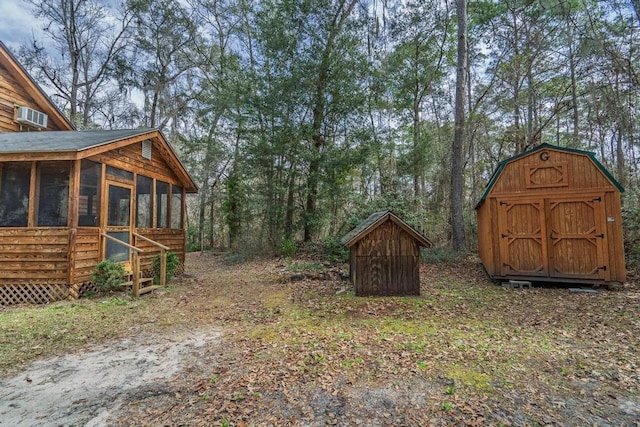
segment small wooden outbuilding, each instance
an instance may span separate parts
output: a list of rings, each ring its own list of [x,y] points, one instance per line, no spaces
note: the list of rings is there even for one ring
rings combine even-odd
[[[384,211],[373,214],[342,238],[341,243],[350,250],[350,278],[357,296],[385,296],[420,295],[419,263],[420,247],[430,247],[432,242],[390,211]]]
[[[477,206],[479,252],[483,265],[490,276],[496,280],[521,280],[614,285],[625,281],[625,269],[620,195],[624,190],[591,152],[543,144],[530,150],[502,161],[491,178]]]

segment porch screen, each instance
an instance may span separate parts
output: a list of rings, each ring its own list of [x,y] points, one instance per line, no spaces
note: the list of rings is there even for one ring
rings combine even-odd
[[[138,174],[136,182],[136,227],[148,228],[152,227],[153,196],[153,180],[149,178]]]
[[[168,222],[169,218],[168,214],[169,208],[169,184],[165,182],[160,181],[156,181],[156,228],[168,228],[169,226]]]
[[[79,207],[78,226],[98,226],[100,222],[100,191],[101,175],[102,169],[101,164],[87,160],[82,160],[81,165],[80,186]]]
[[[0,227],[26,227],[28,223],[29,199],[31,168],[31,163],[25,162],[0,163]]]
[[[172,185],[171,210],[171,228],[177,229],[181,229],[183,225],[182,202],[182,187]]]
[[[38,184],[37,191],[36,226],[66,226],[68,214],[68,197],[70,166],[68,162],[44,162],[38,164],[37,180]]]

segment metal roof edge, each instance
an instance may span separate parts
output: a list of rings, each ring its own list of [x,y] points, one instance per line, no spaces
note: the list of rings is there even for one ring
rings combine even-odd
[[[621,192],[625,191],[622,186],[613,176],[598,160],[593,152],[574,148],[562,147],[546,143],[544,143],[529,150],[515,155],[501,161],[498,165],[487,185],[480,199],[475,205],[475,209],[478,209],[489,194],[506,165],[511,162],[534,153],[543,149],[551,149],[571,153],[584,155],[588,156],[613,185]]]

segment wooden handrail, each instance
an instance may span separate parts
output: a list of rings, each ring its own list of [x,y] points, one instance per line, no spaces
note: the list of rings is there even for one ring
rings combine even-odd
[[[140,296],[140,259],[139,254],[145,251],[127,243],[121,240],[111,236],[105,233],[100,233],[101,237],[111,240],[128,248],[130,252],[133,272],[132,273],[132,292],[136,297]],[[101,240],[101,246],[104,251],[104,246]]]
[[[160,248],[160,269],[159,273],[160,277],[159,278],[160,286],[166,286],[166,253],[170,248],[142,235],[138,233],[132,232],[134,238],[139,238]]]
[[[141,249],[127,243],[121,240],[103,233],[100,235],[108,239],[116,242],[126,247],[131,250],[135,251],[139,253],[143,253],[145,251]]]
[[[170,248],[155,241],[140,234],[133,232],[135,233],[132,233],[134,236],[140,238],[145,241],[154,245],[164,250],[170,250]]]

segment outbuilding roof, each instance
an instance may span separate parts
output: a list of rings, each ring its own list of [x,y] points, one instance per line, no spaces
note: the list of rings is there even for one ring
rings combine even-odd
[[[480,199],[476,205],[476,208],[486,199],[507,164],[511,162],[534,153],[541,150],[549,149],[588,156],[595,165],[620,192],[624,192],[624,188],[598,160],[593,152],[572,148],[558,146],[546,143],[544,143],[531,149],[508,158],[500,162],[491,177]]]
[[[432,245],[431,241],[421,233],[416,230],[389,210],[374,213],[345,235],[341,240],[342,246],[351,247],[387,220],[391,220],[412,236],[422,246],[427,247],[431,247]]]

